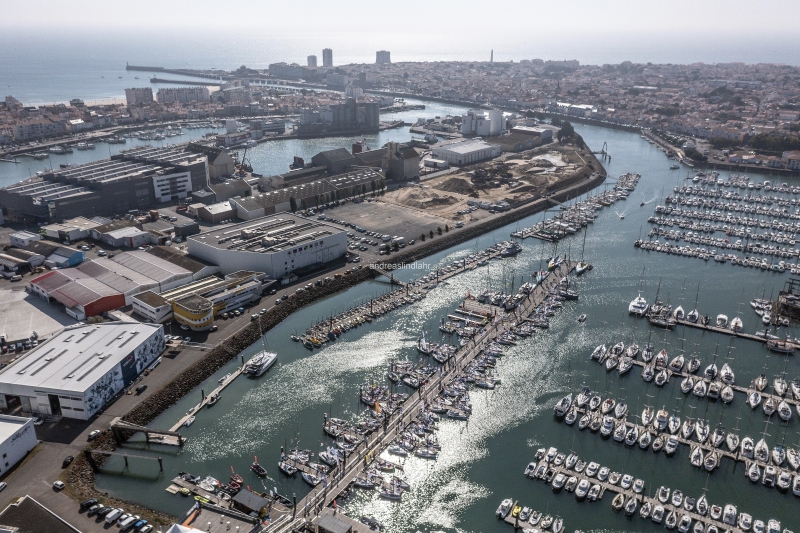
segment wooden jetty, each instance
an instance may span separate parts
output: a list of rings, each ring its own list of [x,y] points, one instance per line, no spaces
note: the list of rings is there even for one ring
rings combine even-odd
[[[200,403],[194,406],[174,425],[170,429],[170,431],[174,432],[184,425],[187,420],[192,416],[196,416],[199,411],[208,404],[209,397],[214,394],[219,394],[238,377],[244,372],[244,365],[234,372],[223,382],[208,395],[204,397]]]
[[[327,476],[328,481],[327,485],[321,484],[311,490],[293,509],[291,518],[275,520],[269,530],[284,533],[303,523],[309,524],[362,473],[364,467],[383,452],[416,416],[419,411],[426,403],[430,403],[439,393],[439,387],[463,371],[466,366],[479,355],[496,338],[506,330],[504,324],[487,324],[485,329],[464,345],[460,347],[447,365],[442,367],[442,374],[435,374],[429,378],[429,385],[418,388],[403,405],[403,409],[392,415],[385,425],[383,431],[377,431],[367,436],[343,462],[340,467],[333,468]],[[521,302],[515,313],[519,316],[528,316],[549,294],[549,287],[538,284]],[[563,277],[575,268],[577,263],[564,261],[552,274],[557,277]]]
[[[638,514],[641,505],[648,501],[654,506],[659,505],[663,507],[665,511],[662,523],[670,512],[674,511],[678,517],[684,515],[688,515],[692,520],[692,524],[698,521],[704,523],[704,530],[708,525],[713,524],[721,531],[728,531],[732,533],[744,533],[736,527],[714,520],[710,516],[703,516],[693,511],[688,511],[682,507],[676,507],[668,503],[662,503],[656,498],[651,498],[643,493],[639,494],[631,489],[624,489],[620,486],[589,477],[581,473],[577,473],[564,467],[564,465],[558,466],[548,464],[549,468],[556,474],[561,473],[568,477],[575,476],[579,482],[584,479],[593,485],[597,484],[601,486],[601,491],[597,501],[601,500],[606,491],[611,491],[614,495],[623,494],[627,503],[629,498],[635,498],[639,504],[635,514]],[[561,493],[564,489],[553,490]],[[524,523],[519,527],[526,527]]]
[[[769,461],[765,463],[752,458],[748,458],[741,454],[740,448],[733,452],[729,451],[723,441],[721,448],[716,448],[708,443],[711,437],[703,444],[689,439],[684,439],[680,433],[672,434],[667,431],[658,431],[652,427],[648,428],[644,426],[628,421],[626,416],[621,419],[616,419],[620,422],[625,424],[626,428],[626,433],[631,428],[635,426],[640,437],[643,431],[649,431],[654,439],[659,435],[663,435],[665,438],[674,437],[680,445],[690,448],[699,447],[703,452],[704,457],[712,451],[718,454],[719,460],[716,468],[720,468],[723,457],[738,462],[745,464],[744,475],[747,476],[747,469],[752,463],[756,463],[762,471],[768,466],[773,464]],[[588,430],[592,433],[596,433],[599,437],[622,446],[629,449],[638,448],[643,451],[651,450],[652,442],[647,448],[643,449],[639,446],[638,441],[632,446],[628,446],[623,442],[617,442],[612,436],[604,437],[598,431],[594,432],[587,428],[582,431]],[[580,417],[588,411],[580,407],[577,411]],[[596,416],[604,416],[599,410],[590,413]],[[772,465],[778,467],[778,475],[785,469]],[[793,476],[795,471],[788,470]],[[703,467],[699,467],[703,470],[707,470]]]

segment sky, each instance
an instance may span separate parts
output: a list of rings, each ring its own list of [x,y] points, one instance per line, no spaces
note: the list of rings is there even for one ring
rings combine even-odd
[[[454,37],[485,38],[491,41],[492,35],[530,31],[553,36],[569,35],[579,40],[623,32],[636,35],[669,37],[696,32],[721,36],[733,40],[750,35],[790,34],[793,25],[780,22],[794,19],[798,11],[798,0],[762,0],[758,2],[738,0],[672,0],[668,2],[649,0],[406,0],[402,2],[338,0],[304,0],[297,2],[262,0],[139,0],[134,2],[117,0],[0,0],[0,29],[54,28],[58,31],[136,29],[158,30],[185,27],[235,33],[253,30],[275,34],[326,32],[362,32],[380,27],[389,32],[423,33],[446,32]]]

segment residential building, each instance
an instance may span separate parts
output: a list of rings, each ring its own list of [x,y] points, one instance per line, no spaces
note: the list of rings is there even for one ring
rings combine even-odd
[[[127,107],[133,106],[150,105],[153,103],[153,95],[152,88],[148,87],[142,88],[133,88],[125,89]]]
[[[209,102],[210,98],[208,88],[204,87],[173,87],[171,88],[163,88],[159,89],[156,95],[157,100],[160,104],[200,102]]]
[[[782,161],[786,168],[794,170],[800,170],[800,150],[793,151],[786,151],[782,153]]]
[[[390,52],[385,50],[381,50],[376,52],[376,65],[391,64],[390,56]]]
[[[96,324],[80,324],[68,327],[28,352],[0,371],[0,408],[7,409],[9,405],[20,404],[24,412],[88,420],[153,363],[165,348],[163,326],[133,322],[108,322]]]
[[[309,55],[307,58],[307,66],[310,67],[317,67],[317,56],[315,55]]]
[[[328,48],[324,48],[326,49],[323,49],[323,67],[333,67],[332,49]]]

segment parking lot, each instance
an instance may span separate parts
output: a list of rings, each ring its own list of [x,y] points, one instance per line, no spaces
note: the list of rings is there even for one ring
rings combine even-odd
[[[44,338],[68,325],[78,322],[62,311],[56,306],[48,303],[40,298],[25,291],[21,281],[13,285],[13,289],[0,289],[0,315],[2,332],[8,342],[29,339],[34,330],[39,339]]]

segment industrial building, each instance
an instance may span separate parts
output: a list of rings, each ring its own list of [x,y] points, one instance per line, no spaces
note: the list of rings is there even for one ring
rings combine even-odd
[[[311,136],[339,132],[360,133],[377,132],[380,124],[379,107],[379,102],[357,102],[353,97],[348,97],[343,104],[330,105],[318,110],[306,108],[301,109],[300,123],[295,126],[297,134],[301,136]],[[348,85],[346,81],[341,86]]]
[[[265,216],[292,210],[292,198],[298,209],[310,208],[330,201],[340,200],[372,191],[374,183],[376,190],[385,178],[376,171],[369,169],[363,169],[281,189],[270,191],[244,198],[233,198],[229,200],[230,205],[235,209],[237,218],[244,220],[252,220]]]
[[[130,322],[108,322],[97,324],[80,324],[66,328],[27,353],[0,371],[0,408],[7,409],[21,405],[23,412],[87,420],[95,414],[156,360],[165,347],[163,326]]]
[[[82,263],[84,259],[84,255],[83,251],[73,248],[55,243],[43,241],[35,241],[26,246],[25,250],[45,257],[44,266],[51,268],[66,268],[76,266]]]
[[[227,275],[223,279],[212,276],[170,291],[159,293],[149,291],[136,295],[133,299],[133,310],[147,321],[154,323],[163,323],[173,318],[180,324],[186,325],[196,332],[209,329],[218,315],[250,304],[260,298],[264,284],[264,273],[259,272],[241,271]]]
[[[326,263],[344,256],[347,250],[347,235],[344,230],[316,221],[295,216],[288,213],[261,218],[219,228],[188,238],[188,252],[192,255],[220,266],[221,271],[226,274],[241,271],[264,272],[270,279],[279,279],[297,270]]]
[[[489,137],[488,142],[499,145],[503,152],[519,152],[531,149],[538,146],[542,143],[541,137],[516,133],[512,133]]]
[[[235,162],[228,152],[223,149],[192,142],[188,144],[186,151],[191,153],[202,154],[207,157],[209,179],[217,179],[226,178],[233,175],[235,171]]]
[[[147,252],[137,251],[120,254],[111,259],[99,258],[89,261],[74,269],[55,270],[32,279],[30,283],[30,292],[49,302],[63,306],[65,312],[77,320],[81,320],[130,305],[134,296],[148,290],[165,291],[194,281],[195,272]],[[215,268],[207,268],[202,274],[213,272]]]
[[[19,248],[24,248],[33,242],[41,240],[42,236],[39,234],[32,233],[27,231],[19,231],[9,235],[10,242],[11,246]]]
[[[498,135],[505,129],[505,123],[502,111],[497,109],[491,109],[487,110],[479,109],[473,109],[462,115],[461,132],[465,136],[474,135],[484,137]]]
[[[511,133],[533,136],[537,136],[541,138],[541,144],[552,142],[553,136],[553,130],[549,128],[543,127],[521,126],[515,126],[511,128]]]
[[[472,139],[470,140],[463,140],[450,143],[441,143],[434,146],[431,152],[433,158],[443,160],[452,165],[466,165],[493,158],[499,156],[502,151],[500,146],[495,144],[491,144],[479,139]]]
[[[10,218],[30,218],[57,222],[76,217],[115,214],[135,209],[144,210],[161,202],[172,201],[187,197],[192,191],[204,187],[208,182],[208,165],[206,155],[167,149],[144,147],[124,151],[108,159],[51,171],[37,177],[0,189],[0,203]]]
[[[20,461],[31,451],[36,447],[38,443],[32,418],[6,415],[0,415],[0,454],[2,454],[2,460],[0,460],[0,475],[3,475]]]
[[[82,240],[90,237],[90,231],[95,228],[99,227],[112,221],[98,216],[92,219],[81,217],[76,217],[60,223],[55,223],[42,226],[41,231],[47,237],[61,242]]]
[[[356,166],[378,168],[388,179],[402,181],[418,178],[420,170],[420,155],[413,147],[390,141],[384,148],[359,152],[354,155],[357,162]]]
[[[39,533],[44,531],[48,533],[81,533],[81,531],[71,525],[58,515],[37,501],[28,494],[20,498],[14,498],[0,514],[0,531],[18,533]]]

